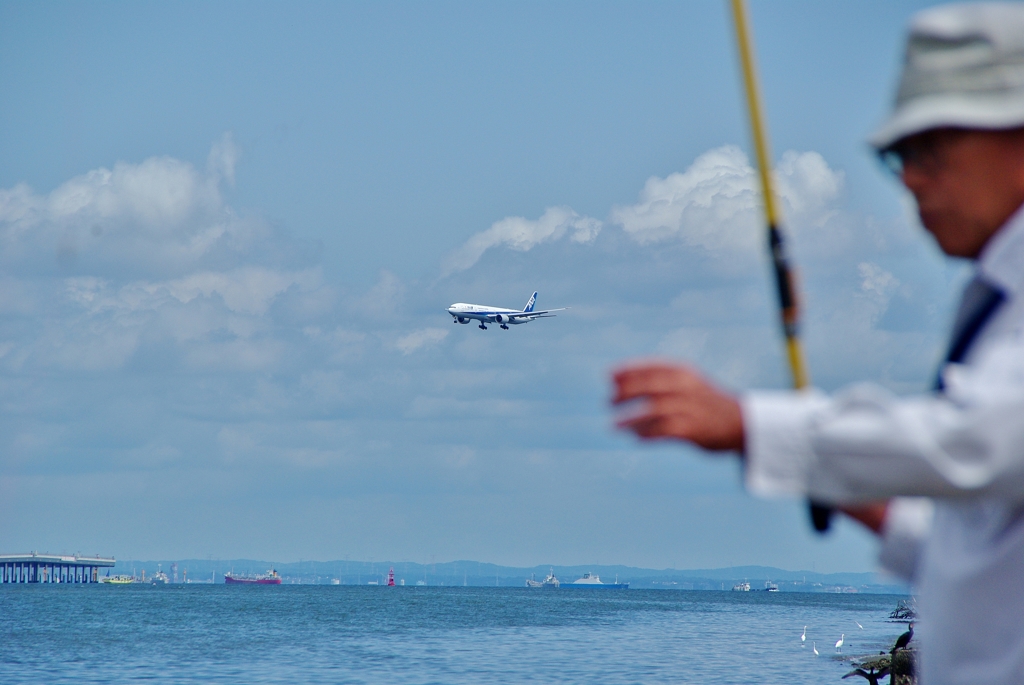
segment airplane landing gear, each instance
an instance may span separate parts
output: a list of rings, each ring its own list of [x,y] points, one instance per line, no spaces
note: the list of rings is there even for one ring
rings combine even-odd
[[[505,330],[509,330],[509,328],[507,325],[503,324],[500,327]]]
[[[487,330],[487,328],[482,322],[479,326],[479,328],[483,330]]]

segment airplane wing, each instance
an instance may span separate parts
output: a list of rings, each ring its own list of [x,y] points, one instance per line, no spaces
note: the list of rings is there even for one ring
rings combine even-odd
[[[548,318],[544,315],[555,316],[549,312],[562,311],[568,309],[568,307],[564,308],[560,308],[549,310],[542,310],[527,312],[515,312],[504,314],[511,319],[534,318]]]

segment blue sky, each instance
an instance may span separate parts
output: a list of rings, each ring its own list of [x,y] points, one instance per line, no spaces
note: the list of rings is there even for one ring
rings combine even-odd
[[[643,446],[609,429],[607,371],[623,359],[654,355],[693,360],[730,388],[783,387],[786,382],[764,254],[733,45],[725,3],[181,3],[0,3],[0,548],[111,553],[125,558],[474,559],[515,565],[600,563],[686,568],[752,564],[841,572],[874,569],[873,542],[847,524],[823,541],[808,532],[802,503],[757,501],[743,494],[734,460],[709,460],[679,446]],[[784,208],[807,303],[805,331],[812,376],[826,390],[867,378],[906,394],[927,388],[963,267],[945,261],[917,226],[905,195],[872,159],[863,140],[891,101],[906,18],[923,3],[751,2],[751,8]],[[520,307],[538,289],[540,307],[572,306],[563,316],[506,331],[452,325],[443,309],[455,300]]]

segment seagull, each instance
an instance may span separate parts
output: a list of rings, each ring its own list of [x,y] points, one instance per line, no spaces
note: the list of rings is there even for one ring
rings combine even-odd
[[[805,643],[806,639],[806,627],[808,626],[804,626],[803,632],[800,638],[802,643]],[[802,644],[803,647],[806,644]]]
[[[862,630],[864,629],[862,625],[859,622],[855,621],[855,622],[858,626],[858,628]]]
[[[841,652],[841,649],[844,643],[844,641],[845,633],[841,634],[841,638],[836,642],[835,647],[837,652]]]
[[[813,640],[812,643],[812,649],[815,656],[818,656],[819,654],[818,650],[816,648],[816,644]]]

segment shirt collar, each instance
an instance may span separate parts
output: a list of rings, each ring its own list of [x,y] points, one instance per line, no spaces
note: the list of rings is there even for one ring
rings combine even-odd
[[[1001,288],[1007,296],[1024,294],[1024,205],[1022,205],[993,236],[983,248],[977,260],[977,273],[987,280]]]

